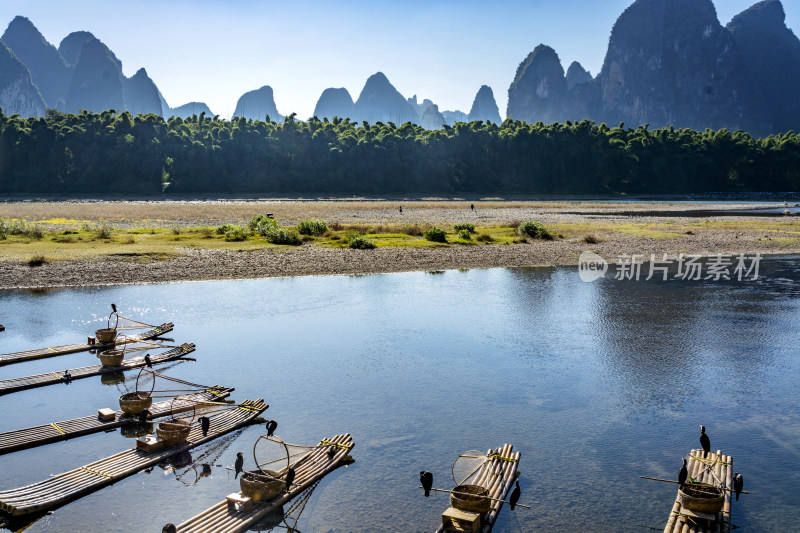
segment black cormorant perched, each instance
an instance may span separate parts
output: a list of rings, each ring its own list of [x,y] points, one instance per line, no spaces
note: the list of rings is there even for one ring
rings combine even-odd
[[[686,481],[688,477],[687,460],[685,457],[683,460],[683,464],[679,472],[678,481],[681,486],[683,486]]]
[[[710,440],[708,436],[705,432],[705,426],[701,425],[700,443],[704,451],[704,459],[711,449],[710,444]]]
[[[743,489],[743,478],[741,474],[737,472],[734,476],[733,481],[733,486],[736,496],[736,500],[738,502],[739,496]]]
[[[285,480],[286,486],[286,491],[288,492],[295,478],[295,471],[291,466],[287,471]]]
[[[65,370],[62,379],[66,384],[69,384],[71,382],[72,378],[72,376],[69,370]]]
[[[509,502],[510,508],[513,511],[520,497],[521,493],[518,480],[515,483],[515,488],[513,489],[509,498]]]
[[[167,523],[162,529],[162,533],[177,533],[177,528],[174,524],[170,523]]]
[[[115,304],[113,302],[111,305],[112,311],[113,313],[117,313],[117,309]]]
[[[143,424],[147,422],[148,418],[151,414],[148,409],[143,409],[139,414],[139,419],[138,417],[139,423]]]
[[[146,354],[144,357],[145,362],[147,367],[150,368],[152,368],[152,362],[149,354]]]
[[[210,420],[207,416],[203,416],[198,419],[200,423],[203,436],[207,436],[208,431],[210,427]]]
[[[235,464],[235,480],[238,476],[240,472],[241,473],[243,469],[244,460],[242,452],[237,452],[237,458]]]
[[[335,449],[331,444],[327,452],[329,459],[332,459],[335,454]]]
[[[273,420],[269,420],[266,424],[266,428],[268,432],[267,435],[268,437],[273,435],[278,425],[277,421]]]
[[[433,476],[431,472],[425,471],[420,471],[420,481],[422,485],[425,492],[425,497],[429,497],[430,493],[433,483]]]

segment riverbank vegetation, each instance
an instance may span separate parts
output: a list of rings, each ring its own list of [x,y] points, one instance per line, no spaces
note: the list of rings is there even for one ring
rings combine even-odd
[[[291,115],[281,123],[199,116],[186,119],[113,112],[68,114],[50,110],[44,118],[25,118],[0,114],[0,193],[129,195],[262,193],[274,196],[297,193],[350,195],[401,194],[681,194],[710,191],[796,191],[800,189],[800,136],[791,132],[756,140],[744,131],[630,128],[583,121],[579,123],[531,124],[509,119],[500,124],[472,122],[430,131],[412,124],[355,123],[346,119],[298,121]]]

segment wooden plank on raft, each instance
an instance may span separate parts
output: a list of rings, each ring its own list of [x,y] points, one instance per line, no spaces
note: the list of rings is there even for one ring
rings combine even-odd
[[[484,487],[489,491],[489,497],[493,499],[488,513],[481,517],[481,533],[490,533],[502,508],[503,503],[518,477],[518,466],[521,454],[513,451],[513,446],[508,443],[496,449],[487,451],[486,460],[477,472],[474,484]],[[444,523],[437,528],[437,533],[443,533],[456,530]]]
[[[350,434],[343,434],[323,441],[312,449],[308,455],[292,466],[297,474],[290,489],[272,500],[253,503],[238,506],[229,504],[227,498],[177,526],[179,533],[233,533],[246,531],[263,517],[284,505],[329,473],[343,464],[354,445]],[[327,455],[331,447],[336,451],[332,456]]]
[[[88,342],[54,347],[49,347],[26,351],[4,354],[0,354],[0,366],[45,358],[82,352],[96,349],[101,350],[110,349],[116,346],[134,343],[145,340],[155,339],[173,330],[174,324],[169,322],[142,333],[131,335],[121,335],[112,343],[105,343],[89,344]]]
[[[137,421],[136,417],[124,414],[121,410],[111,411],[111,417],[106,421],[95,415],[16,430],[0,434],[0,455],[8,453],[94,433],[110,430]],[[194,401],[214,402],[227,398],[234,389],[222,387],[216,385],[204,391],[188,395],[177,401],[173,407],[171,399],[155,403],[149,408],[150,420],[170,415],[171,410],[178,413],[188,410]]]
[[[715,515],[693,512],[682,507],[679,493],[677,495],[663,533],[726,533],[730,532],[731,508],[732,468],[732,457],[722,454],[720,450],[708,453],[704,458],[703,450],[692,450],[687,457],[687,468],[690,477],[698,482],[710,484],[723,489],[724,499],[723,509]]]
[[[64,371],[0,380],[0,395],[33,388],[61,383],[64,383]],[[69,370],[71,381],[98,375],[111,374],[144,366],[146,362],[143,357],[126,359],[119,367],[104,367],[100,365],[95,365]],[[182,345],[150,357],[153,365],[160,364],[182,358],[195,350],[195,344],[186,343]]]
[[[268,407],[262,400],[247,401],[222,413],[211,416],[212,422],[208,434],[204,437],[199,425],[193,425],[188,438],[188,442],[174,447],[168,447],[155,452],[148,452],[134,448],[119,453],[73,470],[53,476],[43,481],[26,486],[8,490],[0,491],[0,510],[15,516],[45,511],[64,504],[79,497],[90,493],[158,463],[169,457],[186,451],[251,423]]]

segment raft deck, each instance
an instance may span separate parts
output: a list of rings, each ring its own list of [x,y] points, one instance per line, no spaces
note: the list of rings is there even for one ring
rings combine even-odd
[[[249,507],[243,506],[238,508],[224,500],[199,514],[178,525],[177,530],[182,533],[223,533],[244,532],[262,518],[296,497],[323,477],[340,466],[355,445],[349,433],[321,441],[310,453],[293,466],[297,475],[289,491],[269,501],[254,503]],[[332,445],[336,451],[329,459],[328,451]]]
[[[724,497],[723,510],[715,516],[701,515],[685,509],[681,506],[680,495],[677,496],[667,523],[664,529],[664,533],[729,533],[731,521],[731,492],[723,489]],[[733,469],[731,456],[723,455],[720,450],[710,453],[703,459],[703,450],[692,450],[687,457],[687,468],[690,477],[702,483],[706,483],[724,489],[732,488]]]
[[[73,470],[53,476],[43,481],[15,489],[0,491],[0,510],[15,516],[44,511],[64,504],[79,497],[90,493],[158,463],[169,457],[179,454],[253,422],[268,406],[259,398],[255,401],[246,401],[240,406],[211,417],[211,426],[207,436],[203,438],[201,429],[196,425],[192,426],[187,443],[150,452],[139,449],[127,450]]]
[[[0,395],[38,387],[60,383],[64,383],[64,372],[50,372],[43,374],[0,380]],[[119,367],[105,367],[98,365],[83,367],[69,370],[72,381],[97,375],[121,372],[146,365],[144,357],[125,359]],[[153,365],[160,364],[181,358],[195,350],[195,344],[186,343],[182,345],[150,357]]]
[[[490,533],[501,509],[506,498],[518,476],[518,466],[521,452],[513,452],[513,445],[506,444],[494,450],[489,450],[486,457],[492,457],[480,467],[474,484],[487,488],[489,492],[489,497],[493,498],[489,512],[481,518],[480,532],[485,533]],[[443,523],[435,532],[439,533],[464,530]]]
[[[117,345],[127,344],[154,339],[173,330],[174,324],[170,322],[161,325],[145,332],[128,336],[129,335],[121,335],[114,342],[90,344],[88,342],[62,346],[42,348],[33,350],[4,354],[0,354],[0,366],[33,360],[81,352],[96,349],[101,350],[110,349]]]
[[[0,455],[103,431],[107,431],[121,426],[125,424],[137,422],[138,418],[117,410],[113,419],[103,420],[97,415],[92,415],[80,418],[16,430],[0,434]],[[213,386],[204,391],[182,397],[174,403],[170,400],[163,401],[152,404],[148,409],[151,413],[148,419],[154,419],[189,410],[194,401],[208,402],[221,400],[229,396],[234,389],[217,386]]]

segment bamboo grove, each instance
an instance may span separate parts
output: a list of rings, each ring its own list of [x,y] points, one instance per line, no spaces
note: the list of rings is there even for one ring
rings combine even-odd
[[[792,132],[758,139],[742,131],[637,128],[611,127],[586,120],[578,123],[532,124],[509,119],[500,124],[471,122],[429,131],[410,123],[358,123],[345,119],[298,121],[293,114],[281,122],[210,118],[203,114],[187,119],[121,113],[111,110],[100,113],[65,114],[52,110],[39,119],[0,114],[0,193],[145,195],[258,193],[267,195],[488,194],[519,195],[550,194],[681,194],[715,191],[800,191],[800,137]]]

